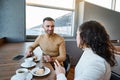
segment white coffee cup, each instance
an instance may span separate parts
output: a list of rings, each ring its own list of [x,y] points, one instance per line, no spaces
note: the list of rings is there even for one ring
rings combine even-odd
[[[26,58],[25,61],[26,66],[31,66],[33,62],[33,58]]]
[[[42,59],[42,53],[34,53],[34,54],[37,58],[38,61]]]
[[[21,69],[17,69],[16,72],[16,76],[17,76],[19,80],[25,80],[25,79],[28,74],[28,69],[24,68],[19,68]]]

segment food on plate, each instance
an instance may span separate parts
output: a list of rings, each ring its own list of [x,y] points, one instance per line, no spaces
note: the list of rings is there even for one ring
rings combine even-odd
[[[44,69],[40,69],[36,71],[36,74],[39,75],[44,73]]]
[[[45,70],[44,66],[43,66],[39,68],[36,72],[37,75],[43,74],[45,71]]]

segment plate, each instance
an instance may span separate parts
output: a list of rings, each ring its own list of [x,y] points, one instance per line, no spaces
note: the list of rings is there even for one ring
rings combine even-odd
[[[33,77],[34,76],[30,73],[29,72],[25,80],[31,80]],[[17,78],[17,75],[13,75],[11,78],[11,80],[20,80],[18,76]]]
[[[33,61],[31,66],[26,65],[25,61],[24,63],[21,64],[21,67],[29,68],[35,66],[36,65],[35,61],[34,63]]]
[[[35,76],[44,76],[50,73],[50,69],[47,67],[45,67],[45,72],[42,74],[38,74],[40,75],[36,74],[37,69],[38,70],[40,69],[38,67],[33,69],[32,68],[31,73]]]

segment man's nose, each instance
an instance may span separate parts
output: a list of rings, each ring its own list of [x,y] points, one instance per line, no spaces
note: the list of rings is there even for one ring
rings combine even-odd
[[[53,28],[54,27],[49,27],[49,30],[52,30]]]

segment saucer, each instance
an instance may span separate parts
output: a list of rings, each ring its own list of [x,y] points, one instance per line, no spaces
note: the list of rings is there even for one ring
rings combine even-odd
[[[21,67],[29,68],[35,66],[36,64],[37,63],[33,62],[32,63],[30,66],[26,65],[25,61],[24,63],[21,64]]]
[[[50,73],[50,69],[47,67],[45,67],[45,72],[42,74],[38,74],[40,75],[36,74],[37,69],[38,70],[40,69],[38,67],[33,69],[32,68],[31,73],[35,76],[44,76],[49,74]]]
[[[33,77],[34,76],[30,73],[27,74],[29,75],[27,75],[25,80],[31,80]],[[18,76],[17,78],[17,75],[13,75],[11,78],[11,80],[20,80]]]

